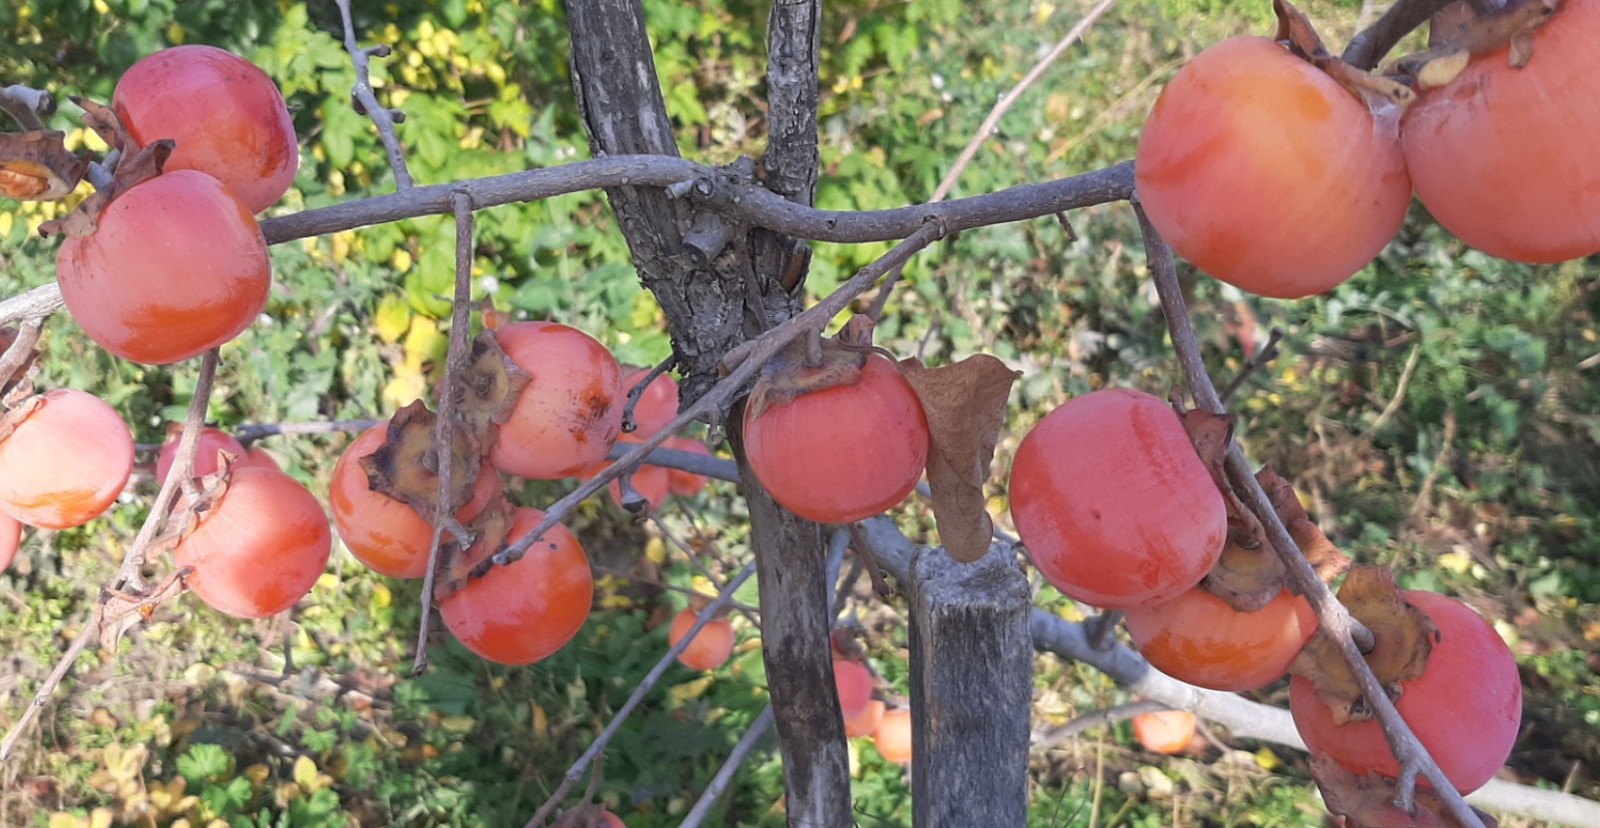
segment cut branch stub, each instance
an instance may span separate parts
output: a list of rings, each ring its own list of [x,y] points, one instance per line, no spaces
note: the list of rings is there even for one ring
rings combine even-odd
[[[950,557],[962,563],[977,561],[989,551],[994,530],[984,490],[1004,417],[1011,387],[1021,375],[993,356],[979,354],[950,365],[928,369],[916,358],[899,361],[900,372],[916,393],[927,419],[930,435],[927,474],[940,539]]]
[[[506,423],[523,389],[532,381],[532,375],[517,365],[502,350],[493,331],[485,330],[473,340],[468,367],[457,387],[457,411],[479,440],[485,451],[492,444],[491,426]]]
[[[420,399],[396,412],[389,424],[386,443],[358,461],[367,473],[370,489],[405,503],[431,524],[437,522],[436,513],[439,489],[437,453],[433,441],[436,416]],[[472,488],[480,471],[482,453],[473,434],[461,428],[451,429],[453,437],[449,510],[451,514],[471,500]]]
[[[1376,644],[1364,657],[1374,675],[1392,697],[1398,697],[1401,683],[1421,676],[1438,633],[1436,626],[1426,614],[1405,601],[1390,571],[1386,568],[1356,567],[1350,571],[1337,596],[1353,617],[1372,631]],[[1372,719],[1372,713],[1363,699],[1358,681],[1324,630],[1319,632],[1295,659],[1289,672],[1308,679],[1314,683],[1316,696],[1329,707],[1335,725]]]
[[[71,194],[88,171],[89,158],[75,155],[64,147],[64,133],[58,131],[34,132],[0,133],[0,196],[17,200],[50,201],[62,199]]]
[[[1396,805],[1398,780],[1375,773],[1357,774],[1344,767],[1325,753],[1312,753],[1309,768],[1330,813],[1348,818],[1346,824],[1352,828],[1460,828],[1461,822],[1455,819],[1435,789],[1421,785],[1413,790],[1413,809],[1410,813]],[[1486,828],[1497,828],[1497,821],[1484,812],[1473,809]]]
[[[1396,59],[1384,73],[1410,83],[1423,91],[1447,85],[1464,70],[1472,57],[1491,54],[1506,48],[1508,64],[1515,69],[1524,67],[1533,57],[1533,33],[1553,16],[1562,0],[1515,0],[1489,14],[1479,15],[1466,3],[1453,4],[1436,15],[1432,20],[1428,50]]]

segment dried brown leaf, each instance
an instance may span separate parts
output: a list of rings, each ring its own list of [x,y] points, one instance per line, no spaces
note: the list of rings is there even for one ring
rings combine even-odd
[[[1445,6],[1433,15],[1429,25],[1428,48],[1432,48],[1450,43],[1460,38],[1477,20],[1477,13],[1466,0],[1458,0]]]
[[[113,654],[119,649],[120,641],[127,631],[141,623],[149,623],[156,607],[179,596],[187,590],[186,577],[194,571],[189,567],[183,567],[146,593],[132,594],[110,590],[102,590],[101,600],[96,609],[99,633],[99,645],[102,651]]]
[[[1278,23],[1278,28],[1274,38],[1277,42],[1283,43],[1299,56],[1308,60],[1329,54],[1319,34],[1307,16],[1287,0],[1274,0],[1274,10]]]
[[[1420,677],[1425,668],[1432,645],[1437,639],[1437,629],[1427,615],[1406,602],[1390,571],[1381,567],[1354,567],[1336,595],[1353,616],[1374,634],[1375,646],[1364,657],[1374,675],[1392,696],[1398,697],[1401,683]],[[1354,675],[1324,631],[1319,631],[1295,659],[1289,671],[1312,681],[1318,698],[1328,705],[1335,725],[1370,719],[1372,714],[1361,695],[1360,687]]]
[[[1416,786],[1413,796],[1413,813],[1408,813],[1394,804],[1397,797],[1398,780],[1377,774],[1357,774],[1344,767],[1325,753],[1312,753],[1310,769],[1330,813],[1345,817],[1347,828],[1463,828],[1463,823],[1455,819],[1438,791],[1424,785]],[[1483,812],[1473,809],[1486,828],[1497,828],[1497,821]]]
[[[1000,430],[1003,426],[1010,389],[1021,374],[991,355],[977,354],[953,364],[930,369],[916,359],[901,360],[898,368],[920,400],[928,423],[931,440],[927,468],[933,508],[942,543],[949,555],[959,562],[972,562],[986,555],[994,533],[984,489]]]
[[[1177,399],[1171,402],[1197,454],[1223,499],[1226,510],[1229,543],[1247,550],[1265,548],[1259,522],[1236,495],[1226,477],[1225,462],[1231,448],[1236,417],[1231,414],[1220,414],[1199,409],[1186,410]]]
[[[438,462],[434,444],[436,416],[420,399],[396,412],[388,425],[386,442],[370,454],[358,460],[367,474],[370,489],[405,503],[431,524],[435,523],[439,495]],[[463,428],[453,429],[450,496],[447,511],[451,514],[471,500],[473,485],[480,470],[482,454],[472,434]]]
[[[1403,79],[1410,77],[1419,89],[1431,89],[1447,84],[1464,70],[1470,57],[1487,55],[1504,48],[1508,50],[1507,61],[1512,68],[1524,67],[1533,57],[1533,33],[1547,22],[1558,10],[1561,0],[1513,0],[1490,14],[1478,16],[1463,3],[1453,4],[1434,17],[1427,50],[1398,58],[1385,70],[1385,74]]]
[[[134,140],[112,108],[91,100],[77,96],[70,96],[70,100],[84,110],[81,120],[83,124],[91,129],[112,149],[121,150],[126,157],[139,149],[138,143]]]
[[[87,172],[90,159],[70,153],[64,146],[64,133],[57,131],[32,131],[19,133],[0,133],[0,196],[17,200],[48,201],[61,199],[71,194]]]
[[[434,597],[438,602],[466,586],[472,570],[488,558],[501,551],[507,546],[507,539],[514,523],[514,506],[502,496],[466,525],[474,540],[469,549],[462,551],[454,539],[447,533],[441,541],[439,571],[443,577],[437,578]]]
[[[787,345],[764,367],[760,378],[750,393],[747,405],[747,417],[759,417],[768,407],[787,405],[795,399],[806,394],[838,386],[854,385],[859,383],[868,348],[842,345],[835,339],[822,339],[818,364],[809,365],[806,341],[802,338]]]
[[[43,223],[39,229],[41,236],[65,235],[81,237],[93,234],[97,228],[98,217],[119,194],[143,182],[160,174],[175,145],[171,140],[160,140],[126,155],[118,165],[111,183],[87,197],[73,211],[63,218]]]
[[[1330,583],[1349,569],[1352,560],[1327,539],[1321,530],[1309,517],[1291,484],[1270,467],[1264,467],[1255,475],[1267,494],[1275,512],[1302,553],[1324,583]]]

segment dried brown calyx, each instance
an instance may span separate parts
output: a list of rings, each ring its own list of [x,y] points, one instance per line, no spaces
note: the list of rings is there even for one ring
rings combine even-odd
[[[1315,28],[1308,18],[1287,0],[1274,0],[1274,9],[1279,25],[1274,39],[1288,48],[1294,54],[1315,66],[1364,102],[1374,96],[1402,108],[1416,101],[1416,93],[1408,86],[1391,77],[1370,72],[1348,64],[1341,58],[1328,52]]]
[[[1383,73],[1415,86],[1420,91],[1446,86],[1464,71],[1472,58],[1506,50],[1508,63],[1512,68],[1521,68],[1529,63],[1534,53],[1533,34],[1557,13],[1562,0],[1513,0],[1495,11],[1480,15],[1466,2],[1455,2],[1436,14],[1431,23],[1428,50],[1398,58]]]
[[[386,442],[372,453],[359,459],[361,466],[367,472],[370,489],[405,503],[431,524],[435,523],[439,496],[439,459],[434,443],[436,415],[419,399],[396,412],[389,422]],[[471,499],[473,486],[479,473],[483,454],[473,433],[463,428],[450,429],[452,436],[448,514],[452,514]]]
[[[1422,675],[1439,632],[1429,617],[1406,601],[1388,569],[1376,567],[1356,567],[1351,570],[1336,596],[1353,617],[1373,632],[1375,646],[1364,656],[1374,675],[1393,699],[1399,696],[1401,683],[1412,680]],[[1316,696],[1328,706],[1336,726],[1369,719],[1373,716],[1362,697],[1359,682],[1324,630],[1318,632],[1291,664],[1290,673],[1312,680]]]

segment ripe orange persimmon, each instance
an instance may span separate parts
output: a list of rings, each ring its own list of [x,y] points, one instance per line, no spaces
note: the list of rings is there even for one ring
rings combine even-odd
[[[172,170],[197,170],[219,179],[255,215],[278,201],[291,185],[298,166],[298,144],[286,102],[275,84],[259,67],[225,50],[203,45],[183,45],[161,50],[138,61],[121,76],[113,93],[113,107],[132,137],[142,146],[166,138],[177,144],[165,168]]]
[[[1520,262],[1552,263],[1600,253],[1600,155],[1594,152],[1594,137],[1600,134],[1600,47],[1596,47],[1595,32],[1600,31],[1600,0],[1565,0],[1532,36],[1533,55],[1525,67],[1511,68],[1506,48],[1473,57],[1463,72],[1444,86],[1424,92],[1402,119],[1402,137],[1406,161],[1419,199],[1438,222],[1465,243],[1491,255]]]
[[[630,476],[630,484],[638,494],[644,497],[652,510],[659,510],[665,503],[670,491],[670,472],[666,468],[642,463]],[[613,462],[606,460],[579,473],[577,477],[582,480],[589,480],[611,466]],[[623,496],[619,480],[614,479],[608,483],[608,491],[613,501],[619,505],[623,505]],[[621,434],[616,442],[624,444],[635,444],[642,442],[642,438],[632,434]]]
[[[762,412],[747,406],[744,422],[744,441],[750,467],[760,482],[778,503],[801,517],[822,523],[845,524],[876,516],[903,500],[915,487],[925,467],[929,444],[929,429],[918,397],[891,361],[874,352],[866,357],[857,382],[802,394],[786,404],[767,405]]]
[[[81,525],[105,512],[122,491],[131,473],[135,447],[130,429],[117,412],[93,394],[73,389],[54,389],[36,398],[37,404],[0,443],[0,509],[26,524],[47,529],[65,529]]]
[[[1181,681],[1216,690],[1241,691],[1259,689],[1283,677],[1289,665],[1317,629],[1317,620],[1305,599],[1283,591],[1258,612],[1237,612],[1221,599],[1196,587],[1167,602],[1124,610],[1128,631],[1140,653],[1158,670]]]
[[[702,475],[676,469],[668,469],[669,487],[671,494],[681,497],[690,497],[702,491],[707,484],[707,478]],[[710,457],[712,452],[701,441],[683,437],[672,437],[663,444],[665,448],[698,454]]]
[[[847,720],[861,713],[871,700],[875,682],[871,672],[867,667],[859,662],[836,658],[832,662],[839,698],[842,716]]]
[[[1227,536],[1224,502],[1173,410],[1152,395],[1125,389],[1106,389],[1077,397],[1046,415],[1021,441],[1011,469],[1011,511],[1016,528],[1035,565],[1050,583],[1070,597],[1098,607],[1124,610],[1170,600],[1196,585],[1218,560]]]
[[[886,711],[886,705],[882,700],[874,698],[869,700],[866,706],[856,715],[845,719],[845,729],[847,737],[854,738],[870,736],[875,732]]]
[[[518,322],[497,330],[498,343],[513,362],[533,377],[521,393],[492,450],[491,461],[504,472],[528,479],[558,479],[573,476],[602,461],[619,436],[624,397],[620,369],[614,357],[603,345],[585,333],[563,325],[546,322]]]
[[[734,645],[734,634],[729,618],[712,618],[678,656],[679,661],[691,669],[706,671],[713,670],[725,663],[730,656]],[[669,644],[675,647],[696,621],[697,613],[691,609],[684,609],[674,617],[669,630]]]
[[[1196,737],[1196,723],[1194,715],[1186,711],[1168,710],[1133,716],[1132,725],[1136,738],[1145,749],[1155,753],[1171,755],[1183,752]]]
[[[107,351],[128,360],[146,364],[168,364],[187,359],[233,339],[254,321],[267,302],[272,279],[266,243],[253,216],[214,178],[199,172],[180,170],[146,180],[114,198],[99,217],[97,229],[87,236],[66,236],[57,254],[59,288],[68,310],[86,334]]]
[[[578,633],[592,605],[593,583],[589,562],[577,539],[564,525],[557,523],[528,549],[524,557],[513,563],[493,568],[441,602],[440,613],[451,632],[467,649],[488,660],[507,665],[525,665],[540,661],[566,645]],[[545,517],[542,511],[530,508],[518,508],[507,543],[521,539]],[[495,551],[476,547],[468,552],[469,563],[477,563]]]
[[[608,811],[604,811],[600,816],[601,822],[601,828],[627,828],[624,822],[616,815]]]
[[[194,459],[194,477],[201,477],[215,472],[219,467],[218,452],[223,451],[233,455],[239,463],[250,465],[249,452],[233,436],[216,428],[206,427],[201,431]],[[169,423],[166,438],[158,452],[156,470],[156,483],[164,483],[176,458],[177,449],[183,429],[182,423]]]
[[[307,595],[325,569],[332,549],[327,517],[317,499],[293,478],[272,469],[248,466],[232,468],[225,492],[172,551],[175,564],[195,568],[187,580],[189,588],[212,608],[240,618],[263,618],[285,611]]]
[[[1394,124],[1375,120],[1366,105],[1318,69],[1266,37],[1237,37],[1208,48],[1182,68],[1162,91],[1140,135],[1134,166],[1138,196],[1150,220],[1175,252],[1211,276],[1261,296],[1297,299],[1325,291],[1344,281],[1371,261],[1400,229],[1412,192]]]
[[[906,764],[912,759],[913,745],[911,711],[906,708],[893,708],[885,711],[873,733],[874,745],[882,757],[887,761],[899,764]]]
[[[360,463],[361,458],[370,455],[387,441],[389,422],[385,421],[372,426],[350,443],[336,463],[330,484],[328,502],[339,537],[355,557],[369,569],[380,574],[399,579],[421,578],[426,574],[428,554],[433,534],[433,527],[407,504],[370,488],[367,473]],[[503,481],[491,466],[484,464],[472,489],[472,499],[456,512],[460,521],[472,521],[503,489]]]
[[[675,378],[662,372],[643,392],[633,410],[634,431],[630,434],[641,439],[649,438],[663,429],[677,416],[679,408],[679,391]],[[630,392],[636,383],[641,382],[651,369],[628,366],[623,368],[621,386],[624,397]]]
[[[1413,680],[1401,682],[1396,708],[1453,785],[1465,794],[1482,786],[1500,771],[1519,733],[1523,694],[1517,666],[1507,645],[1489,622],[1455,599],[1433,593],[1408,590],[1402,593],[1405,600],[1426,614],[1438,629],[1423,675]],[[1316,697],[1312,682],[1298,675],[1290,681],[1290,709],[1299,732],[1312,752],[1325,752],[1345,768],[1359,774],[1373,772],[1396,778],[1400,770],[1378,723],[1374,719],[1337,726],[1327,705]]]
[[[20,547],[23,523],[0,510],[0,572],[4,571],[11,563]]]

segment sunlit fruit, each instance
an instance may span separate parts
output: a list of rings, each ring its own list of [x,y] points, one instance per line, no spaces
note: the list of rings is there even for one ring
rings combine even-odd
[[[899,764],[905,764],[911,760],[913,750],[911,711],[906,708],[896,708],[885,711],[873,734],[874,745],[881,756],[887,761]]]
[[[864,665],[858,662],[837,658],[832,662],[839,698],[841,713],[845,719],[849,719],[861,713],[871,700],[875,682],[871,671]]]
[[[23,527],[22,523],[4,512],[0,512],[0,572],[4,571],[13,560],[20,546]]]
[[[874,733],[886,710],[885,704],[882,700],[874,698],[869,700],[866,706],[856,715],[845,719],[845,729],[847,737],[856,738],[869,736]]]
[[[571,477],[602,461],[619,436],[624,397],[620,369],[614,357],[603,345],[585,333],[563,325],[546,322],[518,322],[496,331],[500,346],[514,363],[533,376],[523,390],[491,453],[491,461],[504,472],[528,479],[556,479]]]
[[[399,579],[422,578],[426,573],[429,549],[433,539],[433,526],[406,503],[371,489],[367,473],[359,461],[387,442],[389,422],[385,421],[369,428],[350,443],[336,463],[330,484],[328,502],[339,537],[358,560],[374,572]],[[493,468],[484,464],[472,489],[472,499],[457,511],[458,520],[469,521],[482,511],[503,490],[503,481]]]
[[[647,501],[651,510],[659,510],[664,504],[670,492],[670,473],[666,468],[642,463],[629,477],[629,484],[637,494]],[[613,465],[608,459],[577,474],[578,479],[587,481]],[[625,505],[619,477],[608,482],[608,491],[613,501],[619,505]],[[631,434],[621,434],[618,440],[618,444],[637,444],[643,439]]]
[[[247,450],[232,435],[215,428],[207,427],[201,430],[194,459],[194,477],[201,477],[215,472],[219,467],[218,452],[222,451],[233,455],[237,461],[250,464]],[[183,427],[181,423],[171,423],[168,427],[167,439],[162,443],[157,456],[156,479],[158,484],[164,483],[176,459],[178,445],[181,439]]]
[[[859,521],[879,514],[899,503],[914,489],[925,468],[930,436],[925,415],[915,392],[889,360],[875,353],[868,355],[855,385],[839,385],[800,395],[787,404],[772,404],[757,412],[754,406],[746,408],[743,437],[750,466],[761,484],[778,503],[801,517],[824,523],[842,524]]]
[[[669,489],[672,494],[679,497],[690,497],[702,491],[707,484],[707,478],[702,475],[676,469],[668,469]],[[709,457],[712,453],[701,441],[683,437],[674,437],[664,441],[665,448],[697,454]]]
[[[691,669],[706,671],[713,670],[725,663],[730,656],[734,645],[734,634],[730,621],[726,618],[713,618],[697,633],[695,637],[678,656],[678,660]],[[669,630],[669,644],[676,647],[697,620],[697,613],[691,609],[684,609],[674,617]]]
[[[1437,221],[1466,244],[1499,258],[1532,263],[1558,262],[1600,253],[1600,155],[1594,151],[1595,136],[1600,134],[1600,53],[1595,34],[1600,31],[1600,0],[1565,0],[1532,36],[1533,55],[1525,67],[1511,68],[1506,48],[1473,57],[1464,71],[1446,85],[1423,93],[1401,120],[1405,158],[1419,199]]]
[[[191,591],[216,610],[241,618],[263,618],[285,611],[307,595],[325,569],[331,552],[331,533],[325,513],[316,498],[293,478],[272,469],[250,466],[233,468],[223,496],[201,515],[199,524],[179,541],[172,554],[175,564],[195,569],[186,581]]]
[[[1523,694],[1516,663],[1507,645],[1489,622],[1458,600],[1433,593],[1407,590],[1402,596],[1430,618],[1439,631],[1421,677],[1400,684],[1398,711],[1453,785],[1465,794],[1487,783],[1502,767],[1519,733]],[[1376,719],[1335,726],[1328,706],[1316,698],[1312,683],[1297,674],[1290,681],[1290,708],[1298,730],[1312,752],[1325,752],[1347,769],[1360,774],[1372,772],[1396,778],[1400,769]]]
[[[47,529],[63,529],[79,526],[102,514],[122,491],[130,475],[134,456],[134,442],[129,428],[116,411],[93,394],[73,389],[54,389],[37,398],[38,405],[0,443],[0,509],[26,524]]]
[[[1194,586],[1218,560],[1227,534],[1224,502],[1171,407],[1151,395],[1124,389],[1107,389],[1080,396],[1055,409],[1030,430],[1017,450],[1010,477],[1012,518],[1033,562],[1050,583],[1070,597],[1098,607],[1123,610],[1168,601]]]
[[[447,627],[462,644],[481,657],[501,664],[524,665],[540,661],[563,647],[577,634],[588,614],[593,598],[593,580],[588,560],[574,535],[563,525],[557,522],[515,562],[491,568],[484,576],[470,581],[466,587],[448,596],[439,606]],[[520,540],[542,520],[545,513],[531,508],[518,508],[508,542]],[[469,551],[469,561],[476,563],[494,552],[476,547]]]
[[[1241,691],[1259,689],[1283,677],[1290,663],[1317,629],[1316,618],[1305,599],[1284,591],[1257,612],[1237,612],[1221,599],[1196,587],[1167,602],[1124,610],[1129,635],[1147,661],[1162,672],[1187,683],[1216,690]]]
[[[679,406],[679,391],[676,381],[666,372],[656,377],[640,396],[633,410],[633,420],[635,424],[634,436],[644,439],[651,437],[667,426],[677,417]],[[622,380],[623,395],[630,393],[635,385],[644,379],[651,369],[628,366],[623,369]]]
[[[1194,715],[1186,711],[1169,710],[1135,715],[1131,721],[1136,738],[1145,749],[1155,753],[1171,755],[1183,752],[1196,737],[1196,723]]]
[[[167,364],[187,359],[232,340],[255,320],[267,302],[272,278],[266,243],[254,218],[216,179],[199,172],[179,170],[142,182],[114,198],[99,217],[97,230],[86,236],[67,235],[57,253],[57,274],[62,297],[73,318],[89,337],[112,354],[142,364]]]
[[[1366,105],[1319,70],[1266,37],[1236,37],[1208,48],[1182,68],[1162,91],[1140,135],[1134,166],[1138,196],[1153,225],[1176,253],[1207,274],[1259,296],[1297,298],[1323,292],[1343,282],[1375,258],[1400,227],[1410,201],[1411,188],[1394,123],[1374,120]]]
[[[165,49],[139,60],[120,77],[113,93],[113,107],[132,137],[142,146],[166,138],[177,144],[167,165],[168,170],[197,170],[222,181],[254,215],[278,201],[291,185],[298,166],[298,147],[291,116],[279,89],[259,67],[225,50],[203,45],[183,45]]]

